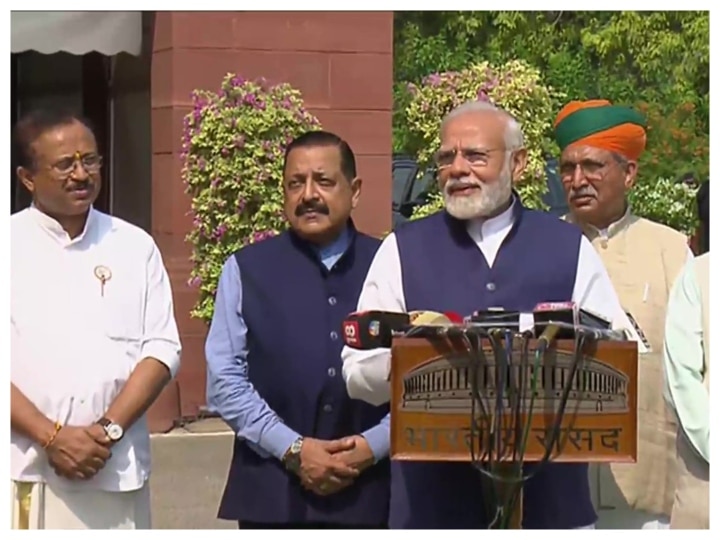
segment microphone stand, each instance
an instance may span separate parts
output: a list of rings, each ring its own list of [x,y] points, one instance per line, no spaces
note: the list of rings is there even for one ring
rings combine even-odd
[[[529,346],[533,336],[532,332],[515,333],[505,328],[490,328],[469,324],[448,326],[444,325],[415,326],[405,331],[405,338],[423,334],[430,339],[444,338],[465,351],[469,359],[468,371],[471,408],[469,447],[472,466],[482,474],[489,529],[522,529],[523,485],[552,459],[553,449],[562,447],[565,441],[559,442],[562,423],[572,384],[583,358],[583,350],[587,341],[623,338],[611,332],[602,333],[585,326],[551,322],[535,342],[534,360],[531,367],[529,360]],[[545,388],[541,377],[545,363],[545,356],[561,328],[572,329],[575,336],[572,366],[553,420],[544,437],[544,454],[528,473],[524,473],[524,458],[529,439],[536,395]],[[488,362],[483,345],[483,339],[488,339],[494,360],[494,366]],[[519,345],[519,362],[514,365],[516,341]],[[505,410],[506,401],[510,411]]]

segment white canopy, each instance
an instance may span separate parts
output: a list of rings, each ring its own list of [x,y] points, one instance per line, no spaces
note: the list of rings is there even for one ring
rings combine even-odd
[[[141,51],[142,31],[142,12],[135,11],[121,12],[102,11],[92,12],[49,12],[45,11],[29,12],[12,11],[11,16],[11,52],[16,53],[31,50],[47,54],[63,51],[79,55],[94,51],[110,56],[122,52],[139,55]]]

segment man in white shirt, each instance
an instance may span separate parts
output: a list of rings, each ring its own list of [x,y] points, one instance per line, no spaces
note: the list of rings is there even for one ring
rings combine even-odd
[[[33,206],[11,216],[11,483],[12,527],[16,529],[103,529],[150,528],[149,490],[150,444],[145,412],[179,368],[181,348],[174,316],[170,283],[159,251],[152,238],[139,228],[91,208],[101,188],[101,160],[93,133],[85,121],[71,114],[41,111],[23,117],[14,130],[18,162],[17,177],[33,196]]]
[[[445,200],[445,211],[402,226],[383,241],[369,270],[357,307],[358,311],[375,310],[406,312],[417,310],[452,311],[468,316],[473,310],[495,307],[529,313],[538,302],[570,300],[613,321],[615,326],[634,332],[621,306],[600,258],[578,228],[545,213],[525,209],[511,187],[522,174],[528,158],[520,125],[510,115],[485,102],[472,102],[459,106],[444,119],[441,129],[441,147],[436,156],[439,181]],[[487,528],[489,519],[482,513],[480,476],[464,463],[414,463],[394,462],[392,470],[390,528]],[[586,464],[546,464],[525,486],[523,528],[593,528],[596,517],[590,496]],[[345,347],[343,373],[350,396],[376,405],[389,401],[390,350],[361,351]],[[533,321],[521,321],[522,330],[531,325]]]

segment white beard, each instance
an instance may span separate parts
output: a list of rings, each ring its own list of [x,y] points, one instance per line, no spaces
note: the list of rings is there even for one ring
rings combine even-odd
[[[452,179],[447,182],[443,191],[445,207],[449,214],[460,220],[469,220],[489,216],[508,202],[512,195],[512,178],[510,168],[510,160],[508,160],[503,168],[497,181],[490,184],[483,183],[473,176],[468,176],[458,179]],[[471,195],[455,196],[449,193],[449,188],[457,186],[459,184],[471,184],[481,188]]]

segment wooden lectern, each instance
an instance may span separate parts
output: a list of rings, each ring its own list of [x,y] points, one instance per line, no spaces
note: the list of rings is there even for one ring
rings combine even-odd
[[[530,433],[523,462],[539,462],[546,452],[546,442],[553,427],[559,402],[565,388],[570,387],[558,438],[551,451],[553,462],[635,462],[637,457],[637,399],[638,355],[636,342],[604,341],[588,343],[583,350],[572,381],[568,380],[571,367],[575,361],[575,341],[559,340],[548,349],[541,365],[530,422]],[[391,370],[391,459],[413,461],[471,461],[471,444],[477,456],[482,454],[484,433],[471,435],[472,394],[470,380],[472,371],[481,381],[474,388],[496,401],[494,355],[486,348],[488,361],[477,373],[470,370],[471,359],[467,351],[444,340],[400,337],[393,340]],[[520,503],[513,512],[510,528],[521,528],[522,509]],[[514,350],[510,369],[533,369],[530,354],[530,366],[521,367],[516,358],[521,352]],[[498,461],[510,465],[512,451],[510,442],[504,455],[496,457]],[[516,430],[505,426],[506,436],[511,439]],[[529,351],[535,351],[536,342],[530,341]],[[525,425],[528,419],[525,413],[520,421]]]

